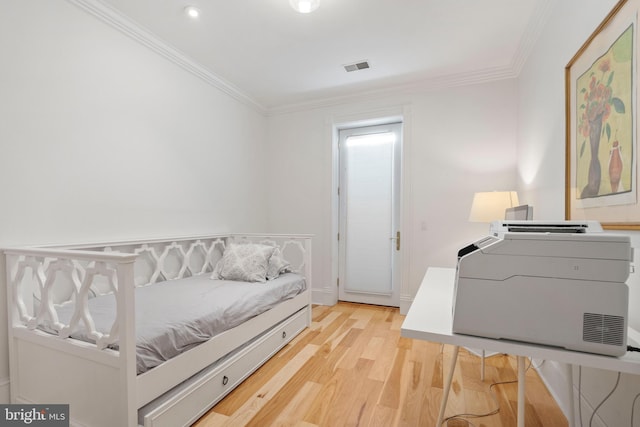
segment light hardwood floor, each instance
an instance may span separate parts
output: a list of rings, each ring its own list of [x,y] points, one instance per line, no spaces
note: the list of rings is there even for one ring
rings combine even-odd
[[[303,332],[199,420],[194,426],[201,427],[226,426],[299,426],[303,427],[324,426],[435,426],[443,389],[443,366],[448,369],[452,347],[400,337],[400,329],[404,316],[400,315],[398,309],[340,302],[334,307],[314,306],[312,326]],[[515,380],[517,376],[516,359],[502,354],[486,359],[485,382],[480,381],[480,358],[461,349],[445,416],[464,413],[485,413],[500,408],[497,414],[481,418],[469,419],[473,424],[457,419],[444,422],[443,426],[458,427],[471,425],[490,427],[510,427],[516,425],[517,399],[517,383],[498,385],[490,389],[491,383]],[[533,368],[526,373],[526,427],[566,427],[568,422]]]

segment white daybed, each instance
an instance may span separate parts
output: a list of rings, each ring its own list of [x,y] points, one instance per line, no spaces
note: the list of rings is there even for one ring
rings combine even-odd
[[[311,236],[287,235],[214,235],[189,238],[51,247],[5,249],[8,296],[11,403],[37,404],[60,403],[70,405],[71,424],[90,427],[119,426],[172,427],[191,424],[311,323]],[[301,275],[306,283],[304,290],[269,309],[141,373],[136,367],[136,293],[144,286],[157,286],[158,282],[173,281],[172,285],[201,277],[208,280],[226,248],[233,242],[254,242],[278,247],[294,273]],[[113,323],[106,331],[95,326],[91,303],[106,296],[115,297]],[[73,316],[64,322],[58,315],[60,307],[71,307]],[[82,330],[80,339],[73,338]]]

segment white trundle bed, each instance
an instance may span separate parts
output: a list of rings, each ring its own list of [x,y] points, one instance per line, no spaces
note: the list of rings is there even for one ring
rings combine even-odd
[[[311,237],[304,235],[245,235],[228,234],[194,237],[50,247],[17,248],[5,249],[8,299],[11,403],[38,404],[70,404],[71,425],[93,427],[121,426],[172,427],[190,425],[311,323]],[[265,268],[264,259],[268,260],[268,274],[244,280],[245,269]],[[250,248],[260,251],[259,262],[237,255]]]

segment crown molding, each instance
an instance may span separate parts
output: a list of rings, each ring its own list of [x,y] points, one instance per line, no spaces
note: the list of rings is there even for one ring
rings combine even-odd
[[[403,96],[449,88],[479,84],[508,79],[517,78],[511,66],[495,67],[461,73],[444,75],[425,79],[409,84],[389,86],[385,88],[359,92],[341,96],[320,98],[298,103],[294,103],[268,108],[266,116],[272,116],[308,110],[330,107],[350,103],[365,102],[391,96]]]
[[[506,79],[514,79],[518,77],[551,15],[552,10],[556,0],[541,0],[537,5],[530,19],[509,65],[502,67],[495,67],[467,72],[440,76],[426,79],[411,84],[391,86],[381,89],[361,92],[344,96],[330,97],[303,102],[286,104],[268,108],[266,115],[270,116],[320,108],[324,108],[342,104],[369,101],[392,95],[405,95],[469,85],[479,84]]]
[[[136,41],[189,72],[226,94],[263,115],[267,112],[266,108],[234,86],[221,78],[182,52],[170,45],[115,9],[98,0],[67,0],[67,1],[92,15]]]
[[[520,74],[535,45],[551,15],[552,10],[556,0],[541,0],[537,5],[528,23],[524,33],[518,45],[518,47],[512,59],[511,66],[516,76]]]
[[[480,84],[504,79],[517,78],[525,64],[550,15],[556,0],[541,0],[537,5],[511,61],[507,66],[496,67],[434,77],[403,85],[394,85],[383,88],[333,97],[316,98],[306,101],[266,107],[188,56],[159,38],[123,14],[99,0],[66,0],[73,4],[172,62],[245,105],[266,116],[271,116],[299,111],[329,107],[349,103],[368,101],[392,95],[404,95],[468,85]]]

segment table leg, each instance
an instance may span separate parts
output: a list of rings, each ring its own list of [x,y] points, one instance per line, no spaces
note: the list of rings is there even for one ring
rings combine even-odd
[[[574,393],[573,382],[573,364],[566,364],[566,368],[568,387],[569,408],[568,411],[569,412],[568,417],[568,427],[576,427],[575,420]]]
[[[525,371],[526,373],[525,364],[526,358],[523,356],[517,356],[518,374],[518,392],[517,415],[517,427],[525,427]]]
[[[454,346],[453,353],[447,378],[445,385],[444,383],[443,395],[440,409],[437,422],[435,427],[441,427],[443,420],[449,393],[456,364],[458,354],[459,350],[459,346]]]

